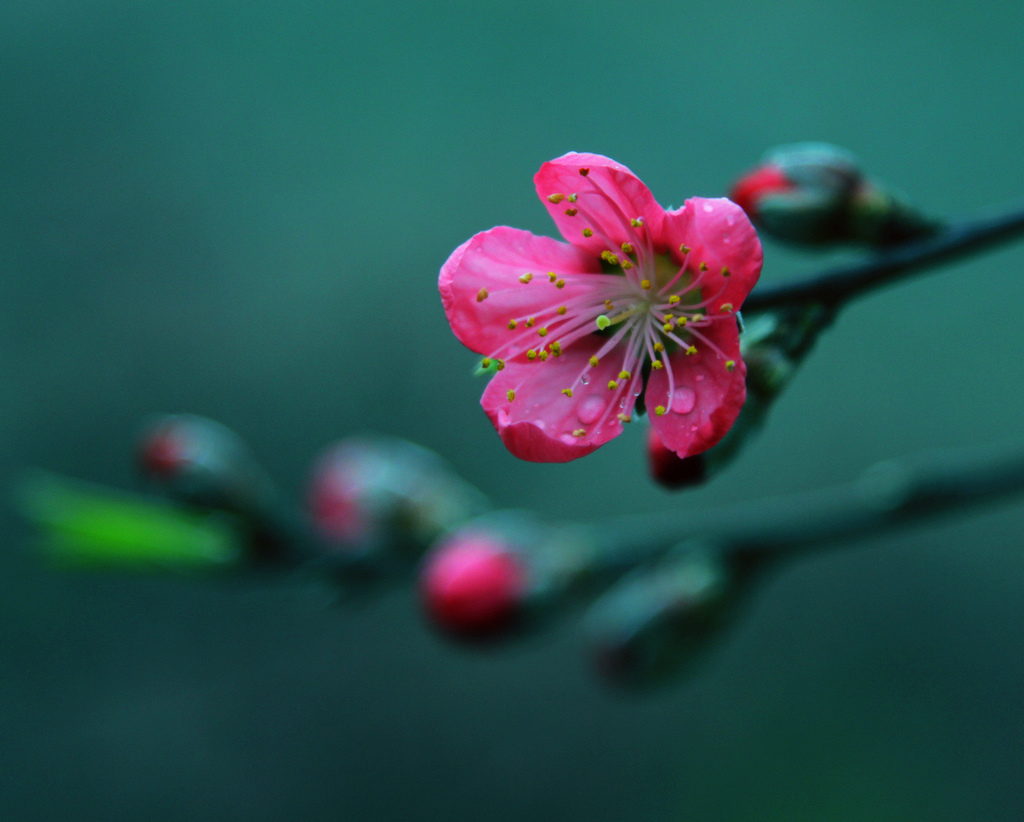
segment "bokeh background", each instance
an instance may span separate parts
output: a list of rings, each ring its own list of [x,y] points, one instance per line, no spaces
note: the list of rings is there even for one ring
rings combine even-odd
[[[520,464],[506,453],[480,409],[472,356],[450,336],[436,292],[436,272],[450,251],[474,232],[502,223],[554,234],[530,182],[540,162],[573,149],[605,153],[633,167],[665,205],[720,193],[773,144],[812,139],[841,143],[935,214],[980,212],[1024,196],[1023,6],[1017,1],[710,3],[415,2],[379,4],[301,0],[6,0],[0,10],[0,477],[8,490],[29,465],[130,488],[132,440],[147,414],[186,411],[215,417],[242,433],[286,490],[300,496],[314,454],[336,438],[366,429],[410,438],[437,450],[496,502],[562,518],[709,506],[848,480],[880,458],[1020,437],[1024,391],[1020,306],[1024,300],[1024,248],[1006,248],[877,294],[851,307],[819,345],[755,444],[712,485],[679,497],[647,481],[638,429],[577,464]],[[422,624],[412,591],[398,588],[341,608],[324,584],[291,578],[229,583],[55,572],[40,563],[9,504],[0,515],[0,812],[3,820],[775,820],[985,822],[1024,819],[1024,550],[1019,504],[872,540],[803,562],[766,585],[746,618],[697,676],[643,699],[614,694],[590,673],[574,620],[525,645],[478,654],[448,645]],[[765,282],[819,269],[825,259],[766,245]]]

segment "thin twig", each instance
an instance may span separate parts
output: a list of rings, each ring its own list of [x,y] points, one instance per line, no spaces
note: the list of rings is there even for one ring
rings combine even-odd
[[[831,306],[837,306],[867,290],[892,282],[932,266],[948,263],[968,254],[988,248],[1024,235],[1024,205],[1018,204],[996,217],[969,219],[955,222],[931,237],[906,243],[861,262],[839,267],[793,283],[755,289],[744,303],[744,311],[751,313],[800,303],[817,302]]]

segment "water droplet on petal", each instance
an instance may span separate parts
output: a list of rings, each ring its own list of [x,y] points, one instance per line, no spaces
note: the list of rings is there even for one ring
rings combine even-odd
[[[690,430],[692,433],[696,433],[699,429],[698,425],[695,424],[691,426]]]
[[[714,210],[712,205],[707,203],[703,204],[703,209],[706,213],[710,213]]]
[[[588,425],[596,421],[602,414],[605,408],[606,404],[605,400],[599,395],[592,395],[580,404],[577,414],[580,420],[584,425]]]
[[[642,391],[642,387],[639,380],[636,385],[632,391],[633,396],[636,397],[640,395]]]
[[[590,382],[590,378],[588,374],[585,374],[581,376],[580,380],[583,385],[588,385]]]
[[[696,382],[700,382],[704,381],[705,378],[703,374],[698,374],[694,377]]]
[[[686,414],[690,412],[694,409],[696,402],[696,395],[693,389],[685,386],[680,386],[675,388],[671,404],[671,410],[676,413],[681,414]]]
[[[625,408],[627,403],[627,401],[625,397],[623,397],[619,402],[619,407],[621,408]]]

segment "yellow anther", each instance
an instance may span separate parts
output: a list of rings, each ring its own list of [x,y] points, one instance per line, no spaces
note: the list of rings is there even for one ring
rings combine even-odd
[[[724,303],[720,306],[720,310],[724,312],[733,312],[733,303]]]
[[[613,390],[617,388],[618,387],[618,383],[614,380],[610,380],[608,383],[608,388],[609,390]]]
[[[604,330],[611,325],[611,321],[607,316],[602,314],[597,317],[595,321],[598,330]]]
[[[706,262],[701,262],[699,268],[701,272],[708,270],[708,266]]]
[[[580,168],[579,169],[579,174],[584,177],[588,175],[590,170],[588,167],[582,167]]]
[[[722,267],[721,271],[721,275],[724,277],[730,277],[731,273],[728,267]]]
[[[731,372],[735,369],[736,363],[734,360],[727,360],[725,364],[726,369]]]
[[[666,409],[663,405],[659,405],[655,407],[655,412],[657,416],[661,416],[666,413]]]
[[[589,364],[593,367],[597,367],[599,364],[599,359],[595,356],[591,356],[589,360]]]
[[[656,370],[660,370],[664,367],[662,362],[659,360],[652,360],[652,368]]]
[[[537,332],[540,337],[545,337],[548,333],[548,329],[545,327],[540,327]]]
[[[574,203],[577,201],[578,195],[574,193],[568,196],[568,198],[569,202],[573,202]]]
[[[542,362],[546,362],[549,356],[546,350],[541,349],[539,352],[539,356]]]
[[[565,285],[565,280],[563,279],[559,279],[555,282],[556,288],[563,289]]]
[[[686,316],[682,316],[678,318],[677,322],[680,327],[686,326],[689,320]]]
[[[556,357],[561,355],[562,351],[562,347],[559,341],[555,341],[550,344],[550,350]]]
[[[665,313],[664,318],[666,322],[671,322],[674,318],[672,314],[670,313]]]
[[[619,258],[615,254],[607,250],[602,252],[601,256],[603,260],[604,260],[610,264],[615,265],[619,265]]]
[[[664,351],[664,345],[660,342],[656,342],[653,346],[654,351],[660,353]]]
[[[573,436],[578,438],[586,435],[585,429],[577,429],[572,432]]]
[[[508,323],[508,327],[511,331],[512,330],[516,329],[517,325],[517,321],[515,319],[511,319]]]
[[[620,412],[617,416],[620,421],[624,423],[629,423],[633,420],[631,416]]]
[[[575,208],[567,208],[564,212],[566,216],[572,217],[575,216],[579,211]]]
[[[564,316],[567,312],[567,307],[565,306],[560,306],[557,310],[556,314]]]
[[[526,326],[527,328],[531,328],[533,327],[535,323],[535,319],[533,317],[529,317],[526,321]]]
[[[496,359],[496,366],[498,371],[500,371],[504,369],[505,368],[505,364],[504,360],[500,359]]]
[[[484,357],[481,362],[481,367],[485,369],[489,369],[493,361],[489,358]]]
[[[693,355],[697,353],[697,349],[695,346],[691,345],[685,351],[686,355]]]
[[[557,278],[557,276],[555,272],[548,272],[548,276],[549,282],[555,282]]]
[[[628,270],[633,267],[633,263],[628,259],[623,260],[621,264],[624,270]]]
[[[533,277],[533,273],[527,273],[522,275],[518,278],[521,283],[526,284],[530,282]]]
[[[562,392],[566,397],[571,398],[573,395],[573,390],[570,388],[564,388],[566,389],[562,389]]]
[[[559,193],[555,193],[548,196],[548,201],[554,204],[560,203],[561,201],[565,199],[565,195]]]
[[[672,323],[667,322],[663,325],[663,329],[665,333],[670,333],[675,329]]]
[[[651,281],[648,279],[644,279],[640,281],[641,288],[646,290],[651,288]]]
[[[614,306],[613,302],[609,299],[608,299],[603,302],[605,306],[608,311],[612,311],[614,307]]]
[[[640,227],[642,224],[642,220],[639,218],[634,218],[630,220],[631,224],[634,228]]]
[[[685,255],[686,254],[690,253],[691,250],[692,249],[684,244],[682,244],[679,248],[680,252]]]
[[[619,379],[626,380],[630,378],[631,376],[630,372],[626,370],[621,370],[618,376]]]
[[[476,296],[476,301],[481,302],[485,300],[488,296],[488,292],[486,288],[481,288],[478,292]]]
[[[690,321],[695,322],[699,322],[705,319],[705,314],[698,312],[693,315],[690,319]]]
[[[527,351],[527,356],[528,360],[532,361],[536,359],[537,355],[536,351],[535,351],[531,349]]]
[[[588,238],[593,236],[593,231],[589,228],[585,228],[581,231],[583,236]]]
[[[507,399],[512,402],[515,398],[515,391],[513,390],[508,390],[507,393]]]
[[[625,242],[621,244],[621,249],[624,253],[629,254],[633,253],[634,249],[631,243]]]
[[[681,298],[677,295],[673,295],[669,297],[668,301],[670,305],[676,305],[679,303]]]

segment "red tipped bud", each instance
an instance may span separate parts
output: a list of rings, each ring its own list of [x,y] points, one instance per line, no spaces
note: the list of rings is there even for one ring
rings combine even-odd
[[[647,449],[649,468],[652,478],[665,487],[672,489],[684,488],[702,483],[707,478],[706,461],[703,453],[682,458],[665,446],[654,428],[650,426],[648,430]]]
[[[753,219],[757,213],[758,205],[762,198],[768,195],[791,191],[795,188],[794,183],[790,181],[780,167],[768,164],[758,167],[736,182],[729,196],[738,205]]]
[[[171,496],[187,503],[249,515],[258,510],[269,495],[269,481],[258,466],[246,445],[229,429],[211,420],[192,415],[170,415],[158,419],[144,432],[138,447],[139,464],[144,474],[164,487]]]
[[[314,467],[308,494],[308,507],[316,528],[330,543],[352,550],[370,550],[385,545],[401,545],[418,556],[439,535],[478,513],[482,506],[482,499],[478,492],[455,475],[441,459],[431,452],[403,440],[380,438],[350,438],[329,449]]]
[[[468,530],[453,535],[436,548],[425,560],[420,581],[420,590],[425,609],[432,622],[445,631],[463,638],[488,638],[506,632],[515,626],[521,615],[527,589],[527,569],[521,557],[497,536],[480,530]]]
[[[767,154],[761,165],[745,175],[734,185],[731,196],[747,213],[759,229],[781,240],[806,245],[823,245],[839,243],[859,243],[878,246],[906,240],[933,232],[937,225],[908,204],[903,196],[865,177],[856,158],[844,149],[824,143],[807,143],[780,147]]]

